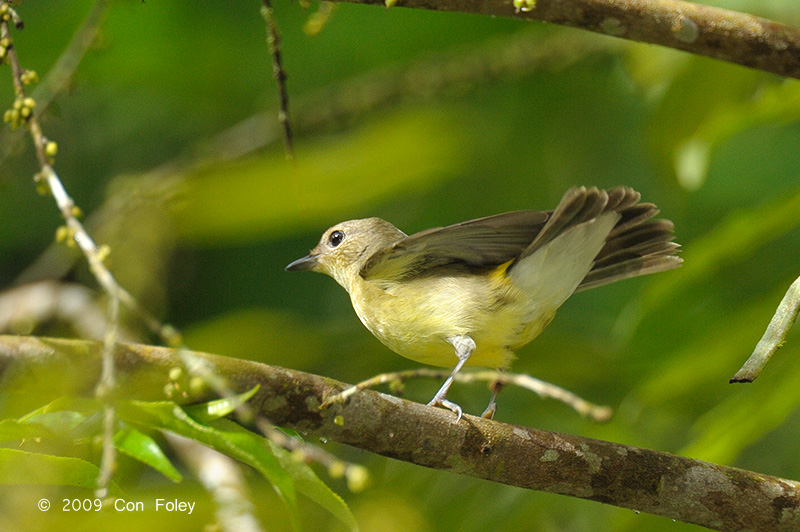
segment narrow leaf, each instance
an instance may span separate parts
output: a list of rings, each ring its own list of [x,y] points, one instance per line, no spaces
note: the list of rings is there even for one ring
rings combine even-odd
[[[215,419],[221,418],[231,413],[238,407],[246,402],[259,390],[260,386],[257,385],[252,389],[232,397],[214,400],[206,403],[184,407],[184,410],[193,418],[201,423],[205,423]]]
[[[131,427],[125,427],[116,433],[114,439],[115,447],[121,452],[155,469],[174,482],[180,482],[182,478],[181,474],[176,470],[159,445],[149,436]]]

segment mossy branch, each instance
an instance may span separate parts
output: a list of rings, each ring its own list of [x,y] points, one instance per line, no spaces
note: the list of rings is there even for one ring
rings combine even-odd
[[[569,26],[630,40],[660,45],[742,65],[788,77],[800,78],[800,29],[744,13],[677,0],[399,0],[390,4],[401,7],[469,13],[534,20]],[[332,0],[339,2],[385,5],[387,0]]]
[[[319,410],[323,399],[346,388],[346,384],[315,375],[217,355],[196,354],[215,366],[215,371],[239,392],[260,384],[260,392],[252,399],[255,409],[275,423],[400,460],[511,485],[592,500],[696,524],[717,530],[788,531],[800,528],[800,483],[642,448],[506,424],[466,415],[455,424],[452,413],[367,390],[356,394],[347,402]],[[102,343],[88,341],[0,336],[0,411],[22,413],[62,394],[91,394],[101,362]],[[178,350],[152,346],[119,344],[115,353],[119,384],[116,392],[129,398],[160,399],[171,368],[182,365]],[[193,396],[178,401],[195,402],[209,397]]]

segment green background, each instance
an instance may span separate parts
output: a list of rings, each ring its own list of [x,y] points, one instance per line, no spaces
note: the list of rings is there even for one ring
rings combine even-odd
[[[144,306],[182,331],[191,348],[261,361],[355,382],[379,373],[417,367],[384,348],[358,321],[343,290],[326,276],[287,273],[282,268],[314,245],[324,229],[341,220],[369,216],[384,217],[408,233],[512,209],[551,209],[572,185],[632,185],[674,222],[685,261],[682,269],[574,295],[539,339],[520,351],[512,370],[548,380],[616,411],[607,425],[591,424],[562,405],[517,389],[503,390],[496,420],[652,448],[794,479],[800,478],[800,365],[796,332],[753,385],[728,385],[728,381],[752,351],[786,289],[800,272],[800,84],[748,69],[658,48],[536,23],[398,8],[339,5],[317,36],[303,29],[320,6],[275,1],[296,134],[296,164],[287,163],[275,119],[277,98],[259,2],[162,2],[114,1],[88,54],[42,118],[45,134],[60,146],[54,167],[82,210],[95,240],[111,246],[110,269]],[[371,469],[372,487],[355,495],[320,469],[320,476],[348,501],[364,531],[688,531],[700,528],[587,501],[502,486],[385,459],[326,442],[325,449]],[[97,286],[77,253],[53,242],[61,221],[51,197],[39,195],[32,180],[37,167],[28,138],[5,127],[0,137],[0,289],[48,278]],[[157,514],[75,515],[35,510],[35,495],[84,496],[83,492],[15,488],[0,503],[0,528],[60,529],[196,530],[213,520],[213,504],[194,479],[176,485],[122,458],[118,481],[133,501],[175,497],[199,501],[192,517]],[[17,7],[27,26],[13,34],[21,62],[44,78],[92,7],[92,1],[27,1]],[[255,511],[268,531],[288,528],[287,514],[267,482],[249,471]],[[716,2],[791,24],[800,24],[800,9],[794,0]],[[471,413],[481,412],[489,395],[484,385],[455,386],[449,396]],[[312,502],[301,502],[304,530],[339,530],[342,526]],[[77,332],[53,320],[10,332],[71,336]],[[405,390],[408,399],[426,402],[440,383],[415,381]],[[13,104],[9,67],[0,66],[0,100],[4,109]],[[155,342],[132,316],[124,319],[132,336]]]

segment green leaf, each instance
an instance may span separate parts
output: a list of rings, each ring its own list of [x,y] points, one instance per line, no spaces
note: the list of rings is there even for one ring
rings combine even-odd
[[[74,486],[89,489],[94,489],[99,472],[96,466],[82,459],[29,452],[15,449],[0,448],[0,484],[25,484]],[[110,488],[119,493],[119,487],[112,483]]]
[[[44,426],[37,423],[26,423],[13,419],[5,419],[0,422],[0,441],[9,441],[38,438],[50,438],[55,436],[51,430]]]
[[[125,401],[116,405],[119,417],[132,424],[169,431],[210,447],[237,460],[252,466],[264,475],[274,486],[285,502],[293,520],[297,520],[296,499],[294,485],[290,476],[280,464],[269,446],[264,445],[253,433],[244,434],[239,431],[225,431],[218,428],[200,423],[187,414],[182,408],[172,402]]]
[[[238,407],[246,402],[259,390],[260,386],[257,385],[250,390],[229,398],[218,399],[201,404],[184,407],[184,410],[193,418],[202,424],[226,416],[232,412]]]
[[[174,482],[180,482],[182,478],[181,474],[176,470],[170,461],[163,452],[160,446],[149,436],[131,427],[124,427],[115,434],[114,441],[115,447],[121,452],[155,469]]]
[[[103,403],[94,398],[86,397],[66,396],[62,396],[43,406],[23,416],[20,420],[29,420],[41,414],[46,413],[64,411],[69,411],[78,412],[87,416],[101,411],[103,407]]]
[[[0,421],[0,441],[5,441],[29,438],[46,438],[55,439],[59,438],[73,443],[77,440],[87,439],[97,433],[100,425],[99,415],[101,406],[96,400],[70,397],[62,397],[23,416],[17,420],[9,419]]]
[[[296,460],[290,452],[280,447],[263,437],[248,431],[231,420],[225,419],[220,419],[213,422],[214,426],[229,433],[240,432],[245,433],[259,441],[261,445],[266,445],[271,449],[281,466],[291,477],[298,492],[317,503],[328,511],[352,531],[358,531],[358,525],[350,509],[341,497],[328,487],[314,472],[306,463]]]
[[[65,410],[57,412],[44,412],[40,413],[35,416],[27,418],[23,423],[30,424],[37,424],[46,427],[54,433],[64,437],[74,438],[77,434],[79,427],[87,421],[87,417],[83,414],[78,412]],[[84,435],[86,431],[81,431]],[[95,427],[99,426],[96,422]]]
[[[103,404],[95,399],[68,396],[64,396],[20,418],[20,422],[40,425],[50,430],[53,435],[74,442],[82,441],[95,436],[101,429]]]

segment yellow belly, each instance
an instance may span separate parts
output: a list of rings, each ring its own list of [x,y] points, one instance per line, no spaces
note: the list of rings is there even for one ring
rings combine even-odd
[[[555,313],[556,308],[539,308],[516,289],[506,277],[497,275],[446,277],[426,277],[382,286],[365,280],[351,287],[351,299],[355,310],[364,325],[385,345],[402,356],[429,365],[451,367],[457,362],[454,347],[445,339],[459,335],[469,335],[477,344],[466,365],[505,369],[514,358],[513,352],[531,341],[549,324]]]

